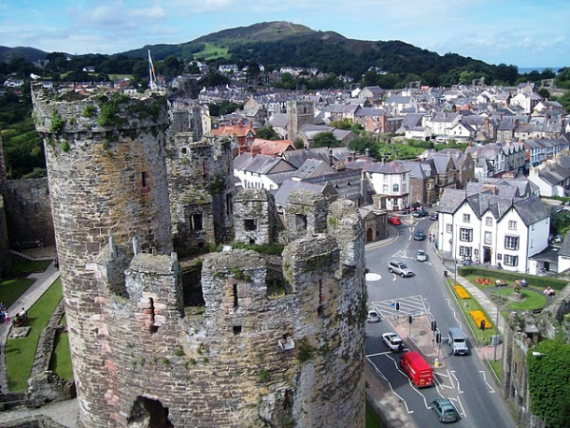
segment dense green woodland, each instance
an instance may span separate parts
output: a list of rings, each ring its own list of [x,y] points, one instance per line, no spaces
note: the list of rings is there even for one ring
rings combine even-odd
[[[556,87],[570,89],[570,68],[559,69],[558,74],[551,70],[520,75],[516,66],[502,64],[495,66],[454,54],[439,55],[401,42],[363,42],[351,40],[331,32],[331,40],[304,35],[273,41],[236,42],[225,47],[230,56],[209,59],[210,72],[199,82],[200,86],[226,85],[230,80],[215,71],[222,63],[233,63],[246,68],[250,79],[262,79],[259,64],[264,64],[266,73],[286,65],[308,68],[315,67],[327,74],[326,78],[317,78],[306,72],[295,78],[289,73],[283,74],[281,83],[276,86],[286,89],[304,89],[309,90],[341,88],[346,84],[338,77],[347,74],[364,86],[376,85],[386,89],[405,87],[410,82],[420,80],[429,86],[448,86],[459,83],[470,84],[473,79],[485,76],[486,83],[510,85],[528,81],[538,82],[542,79],[555,78]],[[128,76],[135,87],[144,90],[148,85],[148,52],[146,47],[139,50],[113,55],[94,54],[71,56],[61,52],[46,53],[31,49],[0,48],[0,83],[10,78],[26,80],[24,86],[16,91],[7,90],[4,96],[0,98],[0,122],[8,172],[11,178],[41,175],[45,170],[43,147],[33,125],[29,85],[31,72],[55,83],[67,81],[108,81]],[[204,48],[203,43],[188,43],[181,45],[163,45],[151,46],[157,58],[154,62],[155,70],[168,81],[182,73],[198,73],[198,68],[192,56]],[[230,113],[240,106],[227,102],[211,106],[211,114],[215,116]],[[570,91],[558,99],[570,112]],[[375,157],[387,156],[376,146],[372,152]],[[24,50],[29,60],[13,55]],[[86,67],[95,67],[96,73],[85,72]],[[358,146],[367,146],[371,142],[359,140]],[[381,69],[389,73],[374,71]],[[370,67],[377,68],[369,72]],[[32,62],[32,57],[39,61]]]

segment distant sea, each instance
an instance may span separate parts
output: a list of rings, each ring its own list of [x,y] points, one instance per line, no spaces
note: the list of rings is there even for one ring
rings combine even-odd
[[[564,68],[561,66],[559,67],[519,67],[518,70],[519,74],[525,74],[529,73],[533,71],[537,71],[541,73],[545,70],[547,69],[551,69],[555,73],[557,73],[559,69]]]

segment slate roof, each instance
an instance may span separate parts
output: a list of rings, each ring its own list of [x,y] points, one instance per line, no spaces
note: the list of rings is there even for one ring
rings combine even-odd
[[[294,181],[289,179],[284,181],[283,181],[279,188],[274,195],[276,206],[286,206],[290,194],[294,191],[300,189],[311,191],[317,194],[321,194],[323,186],[319,184],[315,184],[301,181]]]
[[[320,170],[322,172],[318,175],[327,174],[335,171],[328,165],[328,160],[326,161],[318,159],[307,159],[294,173],[292,177],[302,179],[313,177],[316,172]]]
[[[534,196],[526,198],[516,198],[504,197],[488,193],[476,193],[468,196],[466,191],[454,189],[445,189],[438,205],[438,211],[444,213],[454,214],[463,203],[468,203],[477,217],[481,218],[485,213],[490,211],[496,220],[503,217],[509,209],[514,208],[517,212],[527,227],[546,218],[549,218],[550,214],[538,197]]]
[[[544,167],[543,169],[539,171],[539,177],[551,185],[557,185],[563,182],[570,177],[570,171],[566,169],[560,165],[556,164],[551,164]]]
[[[356,118],[357,117],[377,117],[381,116],[386,113],[384,109],[383,109],[367,107],[360,107],[355,113]]]
[[[400,163],[396,162],[390,162],[384,164],[382,163],[378,163],[366,169],[365,171],[371,173],[395,174],[402,174],[409,171],[405,166]]]
[[[281,158],[276,158],[272,156],[262,155],[255,155],[252,157],[250,153],[243,153],[236,157],[233,162],[234,166],[234,169],[252,172],[264,175],[271,174],[271,171],[280,163],[285,163],[289,165],[292,170],[296,168]]]
[[[271,121],[271,125],[274,127],[278,127],[286,129],[288,123],[287,118],[287,114],[283,113],[279,113],[274,115]]]
[[[356,169],[348,169],[344,171],[324,175],[303,180],[305,182],[324,185],[328,182],[336,189],[340,197],[352,200],[358,200],[361,196],[361,171]],[[364,180],[365,190],[365,195],[371,195],[375,193],[369,181],[370,180]]]
[[[565,236],[561,246],[560,245],[559,251],[559,255],[563,256],[570,257],[570,231],[568,231]]]

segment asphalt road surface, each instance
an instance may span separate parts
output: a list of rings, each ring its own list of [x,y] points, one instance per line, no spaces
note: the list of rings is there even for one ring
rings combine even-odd
[[[442,274],[431,261],[436,256],[427,237],[424,241],[414,241],[413,234],[418,228],[423,229],[428,236],[431,220],[424,218],[396,227],[401,235],[389,245],[366,251],[367,269],[368,303],[378,311],[384,321],[367,325],[366,356],[375,366],[378,374],[388,381],[394,394],[398,396],[419,427],[432,427],[440,425],[430,404],[433,399],[440,397],[450,398],[462,418],[453,426],[464,427],[505,428],[516,427],[494,379],[473,348],[469,356],[453,356],[447,341],[447,331],[449,327],[460,326],[465,333],[469,333],[462,314],[458,312],[442,281]],[[389,331],[395,331],[401,335],[409,349],[418,350],[433,367],[437,358],[439,367],[434,368],[435,387],[418,389],[398,367],[399,354],[390,351],[383,342],[381,334]],[[402,278],[387,271],[389,259],[398,259],[405,262],[416,273],[412,278]],[[415,252],[420,248],[428,251],[428,262],[415,261]],[[443,342],[438,346],[431,328],[431,321],[436,321]],[[412,324],[408,322],[412,314]]]

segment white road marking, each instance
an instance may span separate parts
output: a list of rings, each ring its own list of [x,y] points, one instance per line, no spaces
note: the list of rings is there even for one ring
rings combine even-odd
[[[377,374],[383,378],[389,386],[392,392],[404,405],[406,409],[407,413],[414,413],[413,410],[410,410],[407,403],[393,388],[391,383],[371,360],[367,357],[366,357],[371,364],[374,368]]]
[[[460,383],[458,379],[455,375],[455,371],[451,371],[451,375],[454,377],[457,382],[457,387],[458,393],[462,394],[465,392],[461,390]]]
[[[489,388],[490,390],[489,392],[494,394],[495,392],[495,391],[492,387],[487,381],[486,379],[486,375],[484,371],[480,371],[480,373],[482,373],[484,380],[486,384]]]
[[[455,405],[455,406],[459,413],[462,418],[467,418],[464,407],[459,397],[455,398],[450,397],[451,402],[456,401],[459,405],[460,406]],[[457,408],[460,407],[461,407],[461,409]]]
[[[459,325],[460,328],[462,328],[462,324],[460,320],[458,318],[456,312],[451,304],[451,303],[450,299],[446,299],[447,302],[449,307],[452,311],[455,319]]]

